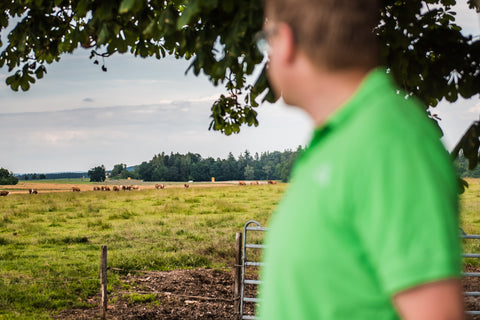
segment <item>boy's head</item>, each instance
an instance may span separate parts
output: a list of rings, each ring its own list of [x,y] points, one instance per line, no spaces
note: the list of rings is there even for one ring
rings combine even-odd
[[[313,64],[332,71],[343,70],[352,68],[371,69],[377,66],[379,62],[379,45],[373,30],[379,23],[379,0],[264,0],[266,16],[269,23],[283,22],[291,28],[296,47],[303,52]]]

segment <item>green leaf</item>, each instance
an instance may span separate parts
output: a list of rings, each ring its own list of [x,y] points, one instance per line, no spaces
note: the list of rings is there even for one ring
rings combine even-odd
[[[100,44],[105,44],[108,40],[110,36],[110,32],[106,23],[102,27],[100,32],[98,36],[97,43]]]
[[[133,9],[136,3],[136,0],[122,0],[121,4],[120,4],[118,12],[121,14],[123,14],[128,12]]]
[[[45,66],[42,65],[38,67],[35,72],[37,79],[39,79],[43,78],[44,74],[45,72],[46,74],[46,70]]]
[[[234,0],[222,0],[221,2],[223,10],[228,13],[231,13],[233,11],[234,7]]]
[[[30,84],[28,80],[26,78],[22,78],[22,81],[21,79],[20,84],[22,91],[28,91],[29,87],[30,89]]]
[[[7,77],[5,83],[6,81],[6,84],[10,86],[14,83],[16,75],[12,75],[12,76]]]
[[[199,11],[199,1],[195,0],[192,0],[182,13],[177,22],[177,29],[180,30],[186,25],[188,25],[193,16],[197,15]]]
[[[76,14],[80,17],[85,17],[86,15],[89,3],[91,3],[91,1],[87,0],[79,0],[76,9]]]

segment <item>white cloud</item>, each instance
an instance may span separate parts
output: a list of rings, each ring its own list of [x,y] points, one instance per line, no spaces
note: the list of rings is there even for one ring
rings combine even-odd
[[[150,160],[154,154],[163,152],[198,153],[205,157],[226,157],[230,151],[236,156],[248,149],[251,153],[295,148],[300,144],[306,144],[310,129],[310,125],[303,115],[278,105],[259,107],[260,128],[243,127],[240,134],[227,137],[220,133],[208,130],[211,103],[205,102],[176,101],[167,104],[117,106],[98,108],[79,108],[71,110],[21,113],[0,114],[0,136],[6,136],[10,138],[0,140],[0,148],[2,153],[1,165],[17,173],[35,172],[81,171],[103,163],[108,169],[119,163],[134,165]],[[282,112],[289,112],[290,116],[282,116]],[[282,128],[289,127],[288,133]],[[180,112],[186,108],[189,112]]]
[[[38,132],[32,132],[30,137],[31,137],[32,142],[41,144],[42,145],[48,145],[61,147],[70,144],[75,141],[87,140],[91,138],[91,136],[88,132],[80,130],[56,130],[58,131]]]
[[[465,33],[475,35],[480,35],[480,14],[475,11],[475,10],[468,7],[467,1],[463,0],[464,1],[458,1],[454,7],[455,12],[456,10],[455,22],[463,28]]]
[[[478,116],[480,113],[480,102],[478,103],[474,106],[468,109],[468,112],[477,114]]]

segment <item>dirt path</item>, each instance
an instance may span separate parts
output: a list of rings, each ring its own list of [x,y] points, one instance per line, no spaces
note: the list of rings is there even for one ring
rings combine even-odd
[[[225,270],[199,269],[192,270],[176,270],[168,272],[151,272],[125,276],[121,281],[132,288],[129,293],[123,289],[117,288],[109,297],[109,306],[107,312],[107,319],[147,319],[180,320],[208,319],[229,320],[237,319],[234,307],[233,292],[233,273]],[[82,319],[87,320],[99,318],[99,307],[94,308],[65,310],[54,317],[58,319]],[[464,291],[480,291],[480,280],[476,277],[464,277],[463,282]],[[142,303],[133,303],[129,297],[135,292],[139,294],[155,294],[154,301]],[[465,297],[466,310],[480,310],[480,301],[478,297]],[[480,268],[467,266],[465,271],[472,272],[480,272]],[[256,296],[256,291],[251,288],[247,288],[246,296]],[[99,296],[92,298],[91,303],[99,304]],[[246,305],[247,312],[253,312],[253,306]],[[468,319],[480,319],[478,315]]]
[[[177,270],[166,272],[149,272],[136,275],[127,275],[122,279],[122,283],[130,287],[130,291],[119,288],[109,295],[109,303],[107,311],[107,319],[166,319],[179,320],[204,319],[233,320],[237,318],[234,308],[233,285],[233,272],[224,270],[204,269],[194,269],[192,270]],[[56,319],[98,319],[101,310],[97,307],[88,309],[76,309],[66,310],[55,316]],[[154,301],[132,303],[132,292],[143,295],[154,294]],[[89,302],[98,305],[100,300],[98,296],[93,298]],[[249,288],[247,295],[254,296],[255,292]],[[252,311],[254,306],[248,306],[247,310]]]

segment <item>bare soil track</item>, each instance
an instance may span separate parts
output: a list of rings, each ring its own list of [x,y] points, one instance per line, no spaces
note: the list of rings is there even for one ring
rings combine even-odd
[[[177,270],[166,272],[150,272],[124,276],[122,283],[129,285],[131,289],[127,292],[118,287],[110,294],[107,312],[107,319],[170,319],[175,320],[208,319],[229,320],[237,319],[237,314],[234,308],[233,283],[233,272],[224,270],[204,269],[195,269],[191,270]],[[99,306],[88,309],[77,309],[65,310],[53,317],[59,319],[99,319],[100,311]],[[130,298],[132,293],[156,295],[155,301],[143,303],[133,303]],[[99,296],[93,298],[88,302],[98,305],[100,300]],[[255,295],[254,290],[250,289],[246,294],[251,297]],[[252,312],[253,306],[247,306],[247,310]]]
[[[109,297],[109,304],[107,312],[107,319],[157,319],[180,320],[207,319],[237,320],[237,310],[234,309],[233,282],[234,277],[231,271],[207,269],[196,269],[192,270],[177,270],[166,272],[151,272],[124,276],[122,282],[131,286],[131,290],[126,292],[117,287]],[[87,309],[77,309],[65,310],[54,317],[58,319],[99,319],[99,306]],[[141,294],[154,293],[156,297],[154,302],[140,303],[133,303],[128,296],[135,292]],[[480,291],[480,280],[476,277],[466,277],[462,280],[465,291]],[[476,297],[465,297],[466,310],[480,310],[480,299]],[[480,272],[480,267],[466,266],[465,271],[472,272]],[[252,288],[247,288],[246,296],[255,296],[257,292]],[[92,298],[89,302],[98,306],[100,296]],[[250,313],[254,311],[252,305],[246,305],[246,311]],[[480,316],[473,316],[468,319],[480,319]]]

